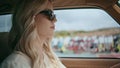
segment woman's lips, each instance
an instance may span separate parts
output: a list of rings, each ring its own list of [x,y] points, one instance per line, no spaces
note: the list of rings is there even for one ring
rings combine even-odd
[[[55,29],[55,26],[52,26],[49,28],[54,29]]]

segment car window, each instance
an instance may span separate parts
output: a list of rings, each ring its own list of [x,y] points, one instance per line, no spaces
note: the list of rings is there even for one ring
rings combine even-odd
[[[0,15],[0,32],[9,32],[10,28],[11,28],[11,21],[12,23],[11,18],[12,15],[10,14],[6,14],[8,15]]]
[[[99,57],[116,58],[120,58],[120,25],[107,13],[104,10],[100,9],[89,8],[85,8],[83,9],[67,9],[55,10],[55,12],[57,19],[56,28],[54,37],[52,41],[52,45],[53,49],[59,57],[82,57],[86,58],[94,57],[98,58]]]

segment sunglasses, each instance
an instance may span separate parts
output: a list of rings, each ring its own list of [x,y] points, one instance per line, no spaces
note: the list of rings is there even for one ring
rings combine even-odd
[[[53,11],[49,9],[45,10],[44,10],[38,13],[45,15],[46,16],[47,16],[50,21],[52,21],[56,19],[56,17]]]

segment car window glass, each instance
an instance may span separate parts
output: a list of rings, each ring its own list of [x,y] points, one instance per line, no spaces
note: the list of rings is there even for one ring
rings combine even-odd
[[[55,10],[55,12],[57,19],[56,28],[54,37],[52,41],[52,45],[53,49],[59,57],[99,57],[116,58],[120,58],[120,25],[107,13],[104,10],[100,9],[85,8],[83,9],[69,9]]]
[[[11,21],[12,23],[11,18],[12,15],[10,14],[6,14],[8,15],[0,15],[0,32],[9,32],[10,28],[11,28]]]

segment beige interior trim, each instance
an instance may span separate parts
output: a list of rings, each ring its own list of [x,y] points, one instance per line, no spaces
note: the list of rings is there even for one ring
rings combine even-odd
[[[120,63],[120,59],[87,59],[73,58],[61,58],[62,63],[66,66],[68,67],[66,68],[109,68],[119,63]]]
[[[113,7],[120,15],[120,7],[119,6],[115,4]]]

